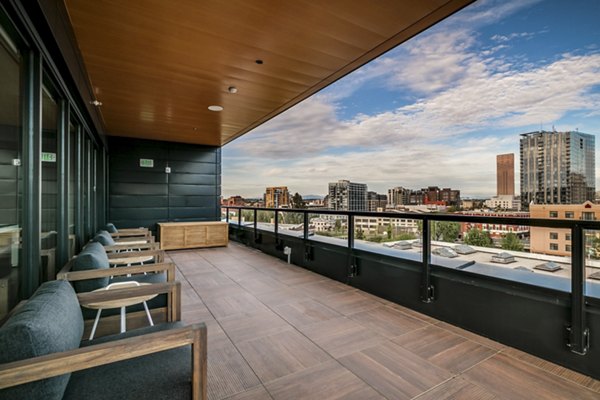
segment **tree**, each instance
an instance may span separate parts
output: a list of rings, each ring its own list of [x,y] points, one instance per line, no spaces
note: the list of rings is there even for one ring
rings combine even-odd
[[[336,219],[334,225],[334,231],[339,232],[337,231],[341,231],[342,226],[341,221],[340,219]]]
[[[355,239],[360,240],[366,239],[365,238],[364,231],[359,227],[356,231],[355,235]]]
[[[440,240],[446,242],[455,242],[458,237],[460,233],[460,224],[456,222],[446,221],[439,221],[435,223],[435,227],[436,237]]]
[[[503,249],[507,250],[522,251],[524,247],[523,245],[515,233],[511,232],[509,232],[502,238],[501,247]]]
[[[292,196],[291,203],[292,208],[297,209],[301,209],[306,208],[305,202],[304,201],[301,195],[297,192]]]
[[[465,236],[464,242],[469,245],[484,247],[493,247],[493,243],[488,231],[483,231],[475,228],[471,228]]]
[[[388,224],[387,227],[387,231],[386,229],[387,235],[387,239],[390,240],[392,239],[392,228],[391,224]]]
[[[430,224],[430,235],[433,240],[439,240],[447,242],[455,242],[458,237],[460,233],[460,223],[448,221],[432,221]],[[422,235],[423,221],[418,221],[417,223],[419,234],[420,232]]]

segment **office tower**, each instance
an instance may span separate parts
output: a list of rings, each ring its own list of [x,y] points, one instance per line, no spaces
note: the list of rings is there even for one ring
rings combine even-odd
[[[541,204],[580,204],[588,200],[594,201],[595,183],[595,136],[575,131],[563,132],[555,132],[539,131],[522,134],[520,139],[521,193],[521,200],[523,208],[527,208],[530,203]]]
[[[379,194],[372,191],[367,191],[367,207],[368,211],[376,212],[378,208],[385,210],[387,202],[387,196],[384,194]]]
[[[514,153],[509,154],[505,154],[497,155],[497,196],[510,195],[515,195],[514,182]]]
[[[410,198],[411,190],[406,188],[400,187],[395,187],[388,190],[387,203],[389,208],[396,208],[396,207],[409,204]]]
[[[367,211],[367,185],[365,184],[351,182],[347,180],[340,180],[337,182],[329,183],[328,202],[328,208],[335,210],[362,211]]]
[[[289,193],[287,186],[283,186],[279,187],[267,187],[264,195],[264,199],[265,207],[270,208],[280,208],[289,207],[290,202],[290,198]]]

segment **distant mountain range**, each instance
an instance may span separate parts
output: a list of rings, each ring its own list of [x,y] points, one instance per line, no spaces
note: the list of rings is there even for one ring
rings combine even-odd
[[[320,200],[324,199],[324,196],[318,195],[314,195],[311,194],[307,195],[302,195],[303,200]]]

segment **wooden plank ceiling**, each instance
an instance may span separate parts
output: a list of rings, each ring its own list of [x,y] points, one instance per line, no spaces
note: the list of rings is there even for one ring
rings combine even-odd
[[[97,101],[101,102],[100,110],[107,134],[120,136],[221,146],[249,131],[367,62],[463,7],[473,0],[420,0],[410,1],[388,0],[367,1],[335,0],[93,0],[64,0]],[[208,111],[210,105],[223,106],[222,112]],[[237,87],[237,94],[228,93],[231,86]]]

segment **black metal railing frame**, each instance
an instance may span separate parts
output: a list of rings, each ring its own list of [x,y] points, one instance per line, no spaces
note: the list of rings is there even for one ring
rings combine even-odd
[[[589,330],[586,323],[585,279],[585,230],[600,230],[600,222],[587,220],[537,219],[522,217],[475,216],[471,215],[427,213],[422,214],[387,212],[347,211],[341,211],[314,209],[266,208],[262,207],[224,206],[226,212],[226,220],[229,224],[229,209],[238,210],[238,228],[242,228],[242,220],[241,215],[243,210],[253,210],[254,215],[253,228],[255,241],[259,236],[257,222],[257,211],[268,211],[274,213],[274,232],[276,244],[280,245],[279,226],[279,213],[303,213],[303,239],[306,243],[310,242],[309,231],[309,214],[339,215],[347,217],[348,236],[347,240],[349,277],[356,271],[352,266],[354,257],[354,217],[374,217],[379,218],[410,219],[422,221],[422,243],[421,300],[427,303],[434,302],[434,288],[431,282],[431,250],[430,225],[432,221],[442,221],[512,225],[530,226],[571,230],[571,319],[570,324],[567,328],[569,339],[567,345],[573,353],[583,355],[587,353],[589,341]]]

